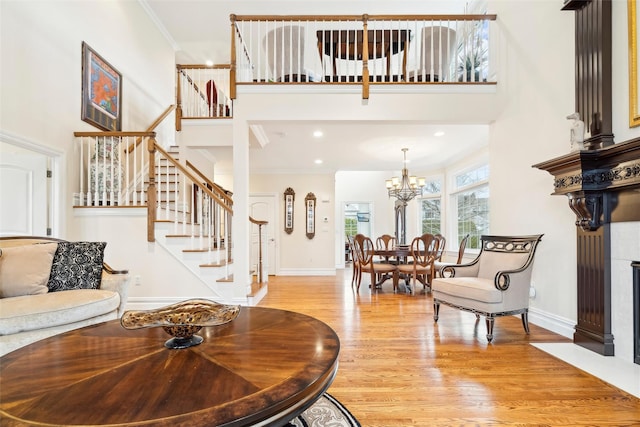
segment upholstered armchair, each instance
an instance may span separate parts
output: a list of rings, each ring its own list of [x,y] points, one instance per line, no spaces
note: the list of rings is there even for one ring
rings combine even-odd
[[[529,334],[528,317],[529,291],[535,250],[543,235],[517,236],[494,236],[482,235],[481,240],[481,251],[474,261],[467,264],[443,266],[440,272],[442,277],[434,279],[432,283],[432,290],[434,305],[434,321],[438,322],[440,305],[444,304],[459,309],[475,313],[476,317],[485,316],[488,342],[493,340],[494,319],[499,316],[521,314],[522,322],[525,332]]]

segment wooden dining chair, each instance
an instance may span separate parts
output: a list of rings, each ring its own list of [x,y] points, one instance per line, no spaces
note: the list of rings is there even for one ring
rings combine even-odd
[[[446,239],[442,234],[438,233],[433,236],[437,239],[438,243],[438,248],[435,261],[440,261],[442,260],[442,256],[444,252],[446,244]]]
[[[398,266],[388,263],[376,262],[374,256],[375,248],[372,240],[368,237],[361,234],[357,234],[354,239],[355,251],[359,261],[359,268],[360,274],[365,273],[369,273],[372,292],[376,288],[379,278],[381,278],[385,275],[392,275],[393,279],[394,292],[397,286],[397,278]],[[357,289],[359,292],[360,281],[357,282]]]
[[[397,241],[396,237],[388,234],[383,234],[376,239],[376,250],[391,250],[397,245]],[[396,258],[392,258],[388,256],[383,256],[381,255],[377,257],[379,261],[389,263],[398,264],[398,260]]]
[[[423,284],[423,288],[431,287],[431,281],[433,277],[433,264],[437,255],[439,240],[432,234],[426,233],[421,236],[414,238],[411,244],[410,257],[407,263],[398,266],[398,273],[407,275],[411,277],[411,293],[415,295],[415,287],[417,279]]]
[[[347,236],[347,240],[349,248],[351,254],[352,268],[352,276],[351,283],[352,289],[357,283],[358,289],[361,280],[360,263],[356,251],[354,236]]]
[[[441,269],[446,266],[453,265],[458,265],[462,263],[463,258],[466,248],[467,243],[469,238],[469,234],[466,234],[463,238],[460,243],[456,261],[454,263],[450,262],[444,262],[441,260],[436,260],[434,263],[434,267],[435,273],[434,277],[442,277],[441,273]]]

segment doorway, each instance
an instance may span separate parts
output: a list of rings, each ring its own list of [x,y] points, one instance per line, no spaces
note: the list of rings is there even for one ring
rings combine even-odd
[[[49,154],[11,143],[0,140],[0,198],[2,202],[0,206],[0,235],[50,236],[54,234],[54,201],[53,197],[55,188],[51,176],[57,159]]]
[[[269,275],[275,275],[277,271],[276,234],[277,226],[277,199],[275,194],[270,194],[266,195],[249,195],[249,215],[256,220],[267,221],[267,225],[262,227],[263,231],[262,241],[263,247],[262,254],[264,271]],[[256,224],[251,226],[251,269],[257,266],[259,255],[259,228]]]
[[[344,231],[342,234],[342,239],[340,245],[341,251],[338,253],[345,253],[339,264],[343,266],[351,261],[351,254],[349,253],[348,244],[346,240],[346,236],[354,236],[357,234],[362,234],[368,236],[372,235],[372,202],[345,202],[343,205],[343,223]]]

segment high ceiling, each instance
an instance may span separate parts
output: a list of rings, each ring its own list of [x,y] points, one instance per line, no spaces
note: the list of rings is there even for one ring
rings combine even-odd
[[[407,156],[410,161],[409,168],[424,171],[440,169],[483,147],[488,144],[488,125],[448,122],[444,124],[410,122],[358,121],[278,121],[258,122],[262,136],[268,143],[262,148],[252,149],[250,153],[251,170],[255,173],[281,172],[288,173],[351,171],[396,171],[402,167],[402,147],[409,148]],[[176,49],[176,64],[202,64],[208,60],[218,63],[228,63],[230,42],[230,14],[245,15],[269,15],[364,14],[419,14],[464,13],[464,1],[411,0],[407,1],[355,0],[312,2],[306,0],[254,1],[232,0],[138,0]],[[313,133],[318,130],[323,132],[322,137],[314,137]],[[348,142],[350,150],[346,152],[344,148]],[[217,157],[222,160],[223,156],[219,150]],[[316,159],[322,160],[322,164],[315,164]],[[444,135],[435,136],[437,132]]]

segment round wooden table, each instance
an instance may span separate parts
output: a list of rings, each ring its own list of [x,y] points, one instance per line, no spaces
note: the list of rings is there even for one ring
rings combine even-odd
[[[0,357],[0,418],[2,426],[102,425],[133,426],[219,426],[282,425],[309,407],[331,384],[338,368],[339,338],[331,328],[317,319],[297,313],[267,308],[243,307],[236,319],[224,325],[203,328],[199,333],[205,340],[202,344],[187,349],[171,350],[164,347],[164,343],[169,337],[161,327],[126,331],[117,320],[76,330],[40,341]]]

